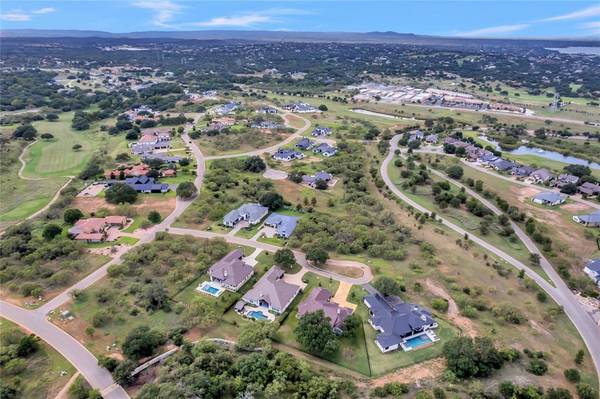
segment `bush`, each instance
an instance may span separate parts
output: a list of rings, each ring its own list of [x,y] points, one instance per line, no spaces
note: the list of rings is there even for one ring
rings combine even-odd
[[[373,284],[373,285],[382,295],[386,296],[395,295],[397,296],[401,294],[402,290],[402,286],[395,280],[386,276],[382,276],[377,279]]]
[[[70,208],[72,209],[68,209],[64,212],[63,219],[67,224],[73,224],[83,217],[84,215],[82,211],[76,208]]]
[[[123,386],[127,386],[133,381],[133,377],[131,375],[136,366],[134,362],[130,360],[126,360],[119,363],[112,373],[114,379],[116,383]]]
[[[457,180],[461,178],[463,176],[464,172],[462,167],[457,165],[454,165],[449,167],[446,171],[447,175],[452,178]]]
[[[177,196],[178,196],[183,199],[189,199],[195,196],[197,192],[197,190],[195,186],[192,182],[183,182],[177,186],[176,192]]]
[[[576,386],[576,390],[578,395],[580,399],[597,399],[597,394],[595,390],[588,384],[584,383],[578,383]]]
[[[483,338],[477,337],[474,339],[467,337],[457,337],[444,344],[443,350],[443,354],[447,361],[448,369],[453,372],[455,376],[459,378],[484,377],[490,376],[494,370],[500,369],[503,363],[503,359],[489,338]]]
[[[580,381],[581,377],[579,371],[576,369],[570,368],[572,369],[568,369],[564,370],[564,374],[566,379],[571,382],[575,383]]]
[[[50,223],[45,226],[42,235],[47,241],[50,241],[62,233],[62,228],[59,226],[55,224]]]
[[[159,212],[152,210],[154,211],[149,212],[148,217],[148,219],[151,223],[156,224],[160,223],[161,219],[162,220],[161,216]]]
[[[529,364],[527,368],[527,371],[535,375],[539,376],[543,375],[547,372],[548,368],[547,364],[544,360],[540,359],[532,359]]]
[[[147,326],[139,326],[141,327],[134,328],[126,337],[122,345],[123,354],[129,358],[137,360],[144,357],[152,355],[157,348],[163,343],[164,338],[160,332],[151,329]]]
[[[442,313],[446,313],[449,305],[447,300],[442,298],[434,298],[431,303],[433,309],[437,311]]]
[[[244,160],[244,162],[243,166],[244,170],[249,171],[255,173],[259,173],[265,171],[266,167],[266,165],[262,158],[258,156],[252,156]]]
[[[274,192],[267,192],[261,196],[259,201],[261,205],[269,208],[269,210],[274,211],[279,209],[284,206],[284,201],[282,196],[278,193]]]

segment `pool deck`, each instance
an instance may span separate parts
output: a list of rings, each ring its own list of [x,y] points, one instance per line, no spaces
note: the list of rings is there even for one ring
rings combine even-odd
[[[210,281],[202,281],[204,282],[200,283],[196,289],[197,292],[217,298],[225,292],[225,288],[223,288],[220,284]],[[210,287],[218,289],[218,291],[214,293],[208,291],[204,289],[206,287]]]
[[[243,313],[244,316],[253,320],[258,320],[248,314],[251,312],[256,311],[263,313],[262,314],[266,316],[266,320],[272,323],[275,319],[275,315],[274,315],[266,309],[262,307],[257,307],[252,305],[246,304]]]

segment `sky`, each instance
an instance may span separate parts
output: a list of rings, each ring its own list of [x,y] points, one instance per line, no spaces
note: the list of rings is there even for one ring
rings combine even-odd
[[[242,30],[369,32],[374,31],[387,31],[431,35],[473,37],[558,37],[567,38],[582,37],[600,40],[600,1],[560,1],[556,0],[534,1],[521,0],[511,1],[474,0],[468,1],[380,1],[376,0],[282,1],[234,1],[224,0],[204,1],[182,0],[58,0],[51,1],[24,0],[3,0],[0,4],[0,29],[62,29],[97,30],[118,33],[139,31]]]

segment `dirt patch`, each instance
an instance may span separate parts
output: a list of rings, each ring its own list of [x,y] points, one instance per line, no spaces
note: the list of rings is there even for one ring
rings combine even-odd
[[[157,210],[164,218],[175,209],[176,201],[176,197],[167,197],[163,196],[157,197],[149,195],[144,195],[139,197],[138,201],[135,204],[131,205],[138,215],[147,215],[152,210]],[[118,209],[116,205],[107,203],[105,199],[101,197],[94,197],[90,198],[76,197],[72,203],[73,207],[78,208],[85,213],[90,213],[95,212],[102,208],[108,209],[111,213]]]
[[[561,204],[561,209],[566,210],[572,212],[584,212],[591,213],[595,211],[595,209],[589,207],[585,204],[577,202],[572,202],[574,203],[570,203],[562,205]]]
[[[448,309],[447,314],[450,320],[460,328],[461,328],[464,333],[471,337],[478,336],[477,331],[472,321],[469,319],[460,315],[458,308],[455,301],[453,299],[443,288],[434,284],[430,279],[426,279],[426,284],[427,288],[431,293],[448,301]]]
[[[513,186],[510,190],[517,195],[518,198],[520,202],[525,202],[532,197],[542,191],[542,190],[539,189],[534,187],[517,186]]]
[[[359,278],[364,275],[364,271],[359,268],[351,266],[333,265],[330,263],[328,263],[321,268],[325,270],[334,272],[341,275],[353,278]]]
[[[533,320],[530,320],[530,324],[534,330],[541,333],[545,335],[551,336],[551,333],[545,329],[539,324]]]
[[[406,383],[412,383],[423,380],[431,380],[440,377],[446,369],[446,363],[444,359],[440,358],[436,358],[412,366],[401,369],[395,372],[369,381],[368,386],[372,388],[385,385],[387,383],[393,382]]]

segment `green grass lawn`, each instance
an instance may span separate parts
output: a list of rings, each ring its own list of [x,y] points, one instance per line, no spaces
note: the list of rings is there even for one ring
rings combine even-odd
[[[113,241],[109,241],[94,243],[87,243],[84,245],[88,248],[101,248],[110,247],[118,244],[129,245],[131,246],[136,244],[139,240],[137,238],[131,237],[123,236],[116,239],[118,240]]]
[[[20,394],[18,397],[24,398],[41,399],[55,397],[58,392],[66,383],[75,372],[75,368],[63,357],[51,347],[41,340],[39,350],[26,358],[26,365],[24,370],[16,375],[11,376],[4,373],[3,367],[0,367],[0,373],[3,383],[12,386],[18,385]],[[5,319],[0,318],[0,330],[3,341],[1,346],[4,347],[4,340],[14,337],[19,338],[26,335],[26,332],[22,330],[15,324]]]

